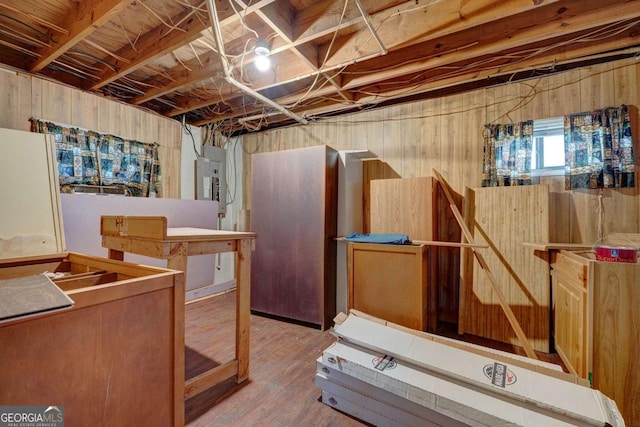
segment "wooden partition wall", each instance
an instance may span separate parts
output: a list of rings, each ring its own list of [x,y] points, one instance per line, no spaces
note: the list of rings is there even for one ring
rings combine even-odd
[[[159,156],[162,170],[163,198],[180,198],[180,172],[181,126],[177,121],[127,105],[29,75],[10,72],[0,72],[0,128],[4,128],[29,131],[31,117],[136,140],[147,143],[159,143]]]
[[[640,133],[638,128],[640,100],[640,62],[633,60],[623,60],[561,73],[554,75],[460,94],[339,117],[303,126],[295,126],[243,136],[246,155],[244,162],[245,207],[250,210],[250,154],[323,144],[327,144],[337,150],[367,149],[379,158],[364,171],[366,179],[432,176],[434,167],[447,179],[461,202],[466,188],[480,187],[483,149],[482,130],[485,123],[502,123],[561,116],[571,113],[624,104],[630,107],[636,146],[636,160],[640,154]],[[541,183],[550,185],[550,200],[562,200],[563,206],[553,206],[569,216],[569,226],[562,230],[550,230],[552,236],[561,234],[562,240],[578,243],[592,243],[598,239],[599,209],[599,190],[583,190],[564,193],[564,176],[542,178]],[[640,200],[638,188],[625,189],[606,189],[602,191],[603,225],[605,232],[627,232],[636,233],[640,231]],[[456,224],[445,221],[440,224],[442,233],[448,233]],[[449,277],[454,280],[459,277],[459,265],[452,265]]]

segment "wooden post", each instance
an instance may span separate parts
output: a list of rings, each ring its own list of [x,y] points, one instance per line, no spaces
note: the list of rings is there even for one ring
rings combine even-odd
[[[246,380],[249,374],[250,330],[250,297],[251,261],[252,241],[249,239],[243,239],[238,242],[237,251],[236,298],[236,357],[238,364],[236,382],[240,383]]]

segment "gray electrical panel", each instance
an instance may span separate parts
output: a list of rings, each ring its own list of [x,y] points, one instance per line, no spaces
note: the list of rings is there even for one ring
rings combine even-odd
[[[203,148],[203,156],[196,158],[196,200],[213,200],[218,202],[218,214],[224,216],[226,213],[226,196],[227,192],[226,179],[226,150],[206,144]]]

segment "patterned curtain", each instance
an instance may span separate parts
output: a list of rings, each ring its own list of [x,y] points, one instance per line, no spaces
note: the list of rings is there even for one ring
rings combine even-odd
[[[634,164],[633,143],[629,115],[626,105],[617,108],[613,107],[565,116],[564,124],[565,146],[565,189],[620,187],[634,187]]]
[[[484,140],[484,153],[482,187],[500,186],[531,185],[531,161],[533,138],[533,120],[518,123],[498,125],[491,124],[485,125]]]
[[[54,136],[58,167],[58,177],[62,192],[71,192],[79,186],[98,186],[124,189],[127,195],[142,197],[147,197],[153,193],[157,197],[162,197],[161,174],[158,156],[158,144],[149,144],[85,130],[65,127],[31,118],[31,132],[48,133]]]

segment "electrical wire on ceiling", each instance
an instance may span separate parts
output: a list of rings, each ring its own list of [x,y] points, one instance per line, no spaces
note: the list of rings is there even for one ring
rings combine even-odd
[[[316,86],[318,81],[324,70],[324,66],[330,55],[332,48],[332,46],[336,39],[342,24],[346,11],[348,0],[345,1],[341,15],[335,29],[321,65],[314,74],[314,81],[307,89],[304,95],[300,97],[294,102],[286,105],[286,108],[292,108],[307,105],[306,100],[312,97],[329,83],[329,78],[334,79],[339,76],[342,71],[349,65],[345,65],[340,69],[329,77],[323,80],[323,83],[318,87]],[[251,130],[257,130],[262,126],[263,122],[261,122],[258,126],[247,124],[249,122],[245,121],[240,123]],[[426,6],[422,6],[405,11],[407,13],[417,12],[423,10]],[[356,101],[344,100],[343,104],[350,104],[356,106],[360,103]],[[398,13],[392,15],[378,24],[378,28],[391,17],[398,15]],[[372,32],[369,37],[374,37],[374,33]],[[353,63],[358,58],[354,58],[354,60],[348,63]],[[429,3],[429,5],[436,2],[434,1]],[[268,115],[270,113],[264,113]]]
[[[509,55],[503,55],[499,57],[492,57],[484,60],[469,64],[464,67],[438,67],[417,75],[405,82],[405,84],[417,79],[422,78],[420,82],[406,89],[405,93],[409,94],[424,85],[432,81],[442,79],[443,75],[439,75],[429,79],[424,79],[422,75],[435,70],[439,70],[451,68],[456,70],[444,75],[451,77],[465,73],[470,69],[482,64],[482,62],[489,63],[501,58],[517,58],[518,54],[511,54]],[[557,47],[570,43],[579,42],[589,42],[617,35],[631,28],[639,22],[634,20],[622,28],[612,32],[607,28],[604,28],[579,37],[574,38],[569,41],[560,42],[555,45]],[[362,89],[354,89],[353,92],[377,97],[382,99],[401,96],[401,94],[385,95],[380,93],[380,91],[374,92],[368,92]],[[530,57],[545,52],[541,49],[522,50],[521,54],[533,51]],[[398,81],[388,82],[377,83],[377,86],[388,84],[391,85],[398,85]],[[484,67],[483,70],[489,70],[496,67]],[[369,101],[366,103],[360,102],[361,105],[366,105]],[[353,102],[354,105],[359,102]]]
[[[469,62],[463,62],[464,55],[453,56],[458,63],[446,64],[448,55],[463,51],[478,52],[485,42],[478,41],[381,68],[365,70],[357,65],[363,58],[354,53],[351,61],[344,61],[343,65],[329,65],[336,46],[341,44],[340,34],[347,12],[349,0],[345,0],[341,9],[336,10],[336,27],[323,36],[320,65],[305,77],[307,85],[295,92],[288,92],[285,99],[296,99],[282,104],[284,108],[301,112],[330,101],[346,108],[352,107],[366,109],[385,101],[427,91],[434,82],[449,79],[454,85],[484,77],[505,76],[514,79],[516,66],[523,63],[524,70],[545,70],[563,63],[549,60],[554,52],[577,43],[589,44],[621,37],[635,30],[640,24],[638,19],[622,20],[540,47],[522,47],[505,54],[476,56]],[[118,15],[93,35],[84,40],[87,44],[73,47],[49,65],[49,69],[91,81],[99,81],[105,69],[115,71],[130,60],[117,55],[115,47],[129,46],[135,50],[140,38],[150,28],[165,27],[169,31],[185,31],[181,26],[185,18],[178,19],[173,10],[191,8],[183,15],[209,23],[207,1],[174,0],[174,4],[155,2],[151,0],[139,0],[136,4],[144,14],[134,20],[124,15]],[[188,105],[191,100],[202,100],[213,97],[220,100],[219,104],[198,108],[183,114],[183,118],[229,118],[243,115],[253,120],[225,120],[216,128],[218,132],[228,132],[241,126],[255,131],[278,120],[274,116],[280,114],[271,106],[266,106],[254,98],[230,92],[228,84],[222,81],[222,76],[212,76],[206,79],[146,102],[166,106]],[[220,54],[207,36],[205,36],[159,61],[141,67],[139,73],[128,73],[105,87],[105,94],[131,99],[176,81],[179,69],[194,70],[205,65],[205,51]],[[231,76],[250,89],[259,91],[262,84],[245,69],[249,64],[253,46],[262,30],[247,19],[252,3],[246,5],[239,1],[229,0],[234,15],[241,28],[236,55],[225,53],[225,58],[231,69]],[[52,44],[51,36],[37,28],[42,23],[26,24],[1,13],[0,32],[14,32],[2,42],[5,51],[14,50],[35,58],[38,48]],[[375,38],[376,32],[397,21],[399,14],[413,18],[414,14],[429,13],[428,7],[441,0],[421,1],[417,6],[388,14],[373,21],[374,31],[369,31],[369,39],[359,43],[362,47]],[[357,84],[358,78],[385,71],[391,74],[402,67],[422,61],[426,69],[370,84]],[[352,77],[346,82],[354,87],[327,89],[327,84],[344,76]],[[272,39],[278,36],[274,31],[262,38]],[[346,99],[339,91],[353,95],[353,99]],[[535,64],[536,57],[548,62]],[[618,51],[611,51],[605,55],[616,55]],[[434,63],[442,65],[429,68]],[[300,113],[306,119],[312,118]]]
[[[309,87],[308,91],[295,102],[287,106],[287,108],[294,108],[299,104],[304,101],[309,94],[314,88],[329,57],[331,50],[339,32],[342,23],[346,14],[348,4],[349,0],[345,0],[343,8],[335,30],[333,33],[331,40],[328,46],[323,60],[318,69],[313,82]]]
[[[615,31],[610,31],[606,28],[594,31],[586,35],[552,45],[552,49],[574,42],[584,42],[586,43],[610,37],[620,34],[636,25],[638,21],[629,22],[629,23],[622,28],[619,28]],[[452,76],[461,75],[468,71],[473,66],[477,66],[480,62],[473,63],[466,67],[459,67],[454,71],[444,75]],[[426,81],[407,88],[406,93],[408,94],[418,89],[428,82]],[[379,92],[375,93],[365,93],[368,95],[382,98],[386,98],[387,96]],[[530,56],[539,55],[545,51],[540,49],[534,49]],[[494,62],[497,58],[495,57],[484,60],[488,62]],[[396,93],[388,96],[389,98],[395,98],[400,95]],[[489,70],[495,68],[495,66],[490,67],[483,67],[482,70]],[[443,75],[440,75],[436,78],[430,79],[430,81],[443,78]],[[434,70],[442,70],[448,67],[436,67]],[[514,58],[518,56],[513,54],[509,57]],[[358,94],[358,88],[352,91]],[[513,62],[499,66],[511,65]],[[356,101],[352,103],[355,105],[359,103]],[[504,55],[499,58],[507,58]],[[307,105],[305,102],[299,105]],[[449,67],[454,69],[457,67]],[[389,83],[390,84],[398,84],[397,83]],[[388,83],[383,82],[383,85]],[[360,103],[365,105],[367,103]]]
[[[202,156],[196,147],[196,143],[195,138],[190,128],[190,125],[187,125],[185,121],[185,116],[183,115],[181,123],[183,134],[185,134],[189,136],[191,140],[194,153],[196,156],[196,158],[202,157]]]

